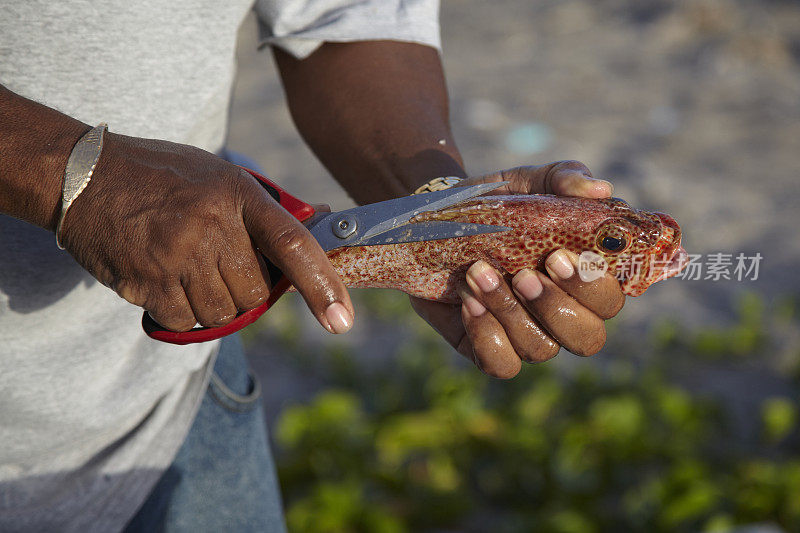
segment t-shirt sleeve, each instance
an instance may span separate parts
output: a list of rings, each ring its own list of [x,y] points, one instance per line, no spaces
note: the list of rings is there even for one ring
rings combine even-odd
[[[439,0],[256,0],[254,7],[258,20],[260,46],[275,45],[300,59],[308,56],[325,41],[342,42],[365,40],[392,40],[421,43],[440,49],[440,31],[438,19]]]

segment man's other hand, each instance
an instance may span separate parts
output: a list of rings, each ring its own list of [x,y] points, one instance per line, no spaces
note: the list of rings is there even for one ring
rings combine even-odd
[[[494,377],[511,378],[521,370],[521,362],[542,362],[554,357],[562,346],[573,353],[584,356],[592,355],[601,349],[606,339],[604,320],[615,316],[623,306],[625,298],[617,281],[608,272],[603,278],[587,283],[581,281],[576,273],[577,255],[565,250],[556,250],[546,260],[546,274],[526,269],[516,274],[509,285],[502,275],[485,262],[479,260],[467,272],[468,291],[462,292],[462,305],[452,305],[411,298],[414,309],[458,351],[471,360],[484,372]],[[528,194],[541,193],[592,198],[609,197],[614,189],[609,182],[594,179],[586,166],[576,161],[563,161],[545,165],[521,167],[463,181],[462,186],[486,182],[509,181],[508,185],[496,190],[490,194]]]
[[[263,255],[284,272],[305,299],[313,314],[326,329],[336,334],[349,330],[353,322],[354,310],[347,291],[319,245],[302,224],[281,207],[255,179],[242,169],[198,148],[164,141],[142,139],[108,133],[99,162],[88,187],[76,200],[67,215],[62,230],[62,243],[84,268],[130,303],[145,308],[159,324],[173,331],[188,331],[198,322],[204,326],[221,326],[231,321],[239,311],[254,308],[265,301],[271,293]]]

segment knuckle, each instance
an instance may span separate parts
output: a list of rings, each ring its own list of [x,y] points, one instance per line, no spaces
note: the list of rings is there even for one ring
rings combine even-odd
[[[187,301],[181,302],[177,299],[177,289],[173,286],[169,286],[157,292],[157,296],[146,301],[144,307],[149,312],[153,319],[161,325],[173,331],[184,332],[192,329],[196,325],[197,321],[193,312]]]
[[[561,298],[552,303],[542,303],[534,308],[537,310],[536,316],[547,330],[554,334],[556,330],[564,329],[565,321],[568,322],[575,319],[575,314],[570,303],[565,303]]]
[[[265,284],[259,284],[250,289],[245,295],[240,298],[238,305],[243,309],[251,309],[257,307],[265,302],[269,296],[269,291]]]
[[[521,308],[519,301],[516,298],[509,294],[500,294],[498,298],[494,298],[495,302],[491,302],[491,306],[490,308],[493,314],[504,316],[510,316],[516,314]],[[497,293],[498,289],[494,292]]]
[[[542,357],[541,362],[546,361],[551,359],[555,357],[559,352],[561,347],[558,343],[552,341],[548,344],[546,349],[542,351]]]
[[[547,340],[534,343],[529,343],[523,350],[518,352],[523,360],[528,363],[540,363],[545,362],[555,357],[558,353],[560,349],[560,345],[548,339]]]
[[[119,294],[119,292],[116,287],[123,282],[116,277],[112,272],[111,269],[101,264],[100,266],[94,268],[90,267],[88,268],[99,282],[110,288]]]
[[[118,280],[120,281],[113,282],[111,287],[121,298],[134,305],[141,307],[145,305],[146,299],[144,292],[133,284],[124,280]]]
[[[573,353],[580,356],[592,356],[599,352],[604,346],[606,339],[606,333],[605,328],[601,325],[598,329],[587,335],[582,338],[580,343],[577,344]]]
[[[213,323],[214,326],[219,326],[227,324],[231,322],[236,316],[236,312],[228,312],[217,315]]]
[[[201,306],[194,302],[193,307],[196,309],[195,314],[200,324],[207,327],[213,327],[225,325],[234,319],[237,313],[235,308],[232,302],[219,304],[225,301],[224,298],[209,296]]]
[[[626,299],[624,293],[622,293],[617,282],[612,278],[607,277],[590,283],[603,282],[602,285],[593,287],[594,290],[589,291],[585,305],[591,309],[602,320],[607,320],[617,315],[623,309]],[[580,301],[582,298],[575,298]]]
[[[502,180],[507,181],[512,181],[520,179],[527,175],[532,173],[536,171],[537,166],[528,165],[524,165],[500,171],[500,176]]]
[[[306,247],[307,241],[305,236],[298,228],[290,227],[281,230],[274,236],[273,241],[276,250],[280,253],[287,253],[291,255],[302,253]]]
[[[505,341],[497,334],[473,338],[474,362],[482,372],[492,377],[503,379],[509,379],[514,377],[520,372],[522,364],[521,360],[507,340]]]
[[[588,167],[583,163],[579,161],[575,160],[564,160],[559,162],[554,166],[555,170],[560,171],[564,170],[569,171],[574,171],[582,173],[589,171]]]
[[[173,331],[182,332],[191,330],[197,322],[193,315],[189,316],[184,313],[179,314],[169,311],[160,313],[158,311],[154,312],[151,312],[151,316],[161,325]]]
[[[249,172],[240,166],[232,165],[230,168],[231,172],[230,175],[236,187],[250,186],[257,183],[257,179]]]
[[[198,312],[198,320],[201,325],[207,327],[215,327],[225,325],[235,318],[235,314],[228,312]]]
[[[172,329],[176,331],[183,332],[190,331],[194,327],[197,322],[194,318],[189,319],[183,319],[176,321],[173,325],[169,326],[171,330]]]
[[[480,368],[485,374],[498,379],[506,380],[514,377],[521,371],[521,360],[518,358],[514,358],[514,360],[492,361],[488,364],[481,364]]]
[[[605,319],[609,319],[614,317],[621,311],[625,304],[625,295],[618,291],[616,296],[612,296],[609,300],[608,306],[605,310],[605,312],[601,318]]]

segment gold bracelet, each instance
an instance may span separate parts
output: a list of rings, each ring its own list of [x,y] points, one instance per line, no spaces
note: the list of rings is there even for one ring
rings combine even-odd
[[[79,139],[69,156],[66,168],[62,191],[62,208],[55,232],[57,245],[60,249],[64,249],[60,237],[62,226],[67,213],[72,204],[89,183],[102,151],[104,134],[107,129],[107,123],[102,123],[93,128]]]
[[[418,194],[438,191],[448,189],[456,185],[463,180],[462,178],[450,176],[452,177],[437,177],[424,184],[417,189],[411,194]]]

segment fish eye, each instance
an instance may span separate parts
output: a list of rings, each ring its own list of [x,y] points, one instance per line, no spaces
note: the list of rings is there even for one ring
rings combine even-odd
[[[605,236],[600,243],[602,248],[610,252],[616,252],[624,249],[627,243],[624,238],[618,238],[609,236]]]
[[[629,231],[622,225],[618,223],[610,223],[601,226],[597,234],[595,243],[598,251],[608,254],[618,254],[626,250],[631,242]]]

